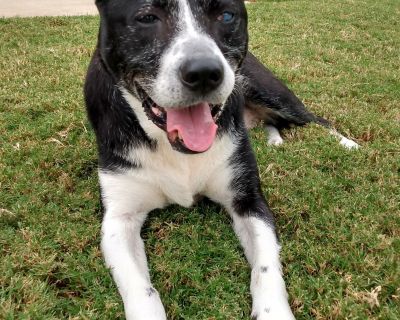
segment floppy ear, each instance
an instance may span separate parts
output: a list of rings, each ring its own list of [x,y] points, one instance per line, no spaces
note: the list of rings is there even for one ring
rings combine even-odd
[[[109,1],[107,0],[95,0],[95,4],[97,7],[100,12],[100,9]]]
[[[105,4],[105,3],[109,1],[107,0],[95,0],[95,3],[97,7],[98,7]]]

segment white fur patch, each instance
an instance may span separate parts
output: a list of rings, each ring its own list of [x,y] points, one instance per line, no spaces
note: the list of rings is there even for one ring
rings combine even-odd
[[[357,143],[352,140],[349,139],[345,137],[342,137],[340,141],[340,144],[347,148],[348,149],[358,149],[360,147]]]
[[[360,148],[360,145],[359,145],[355,142],[352,140],[345,137],[334,129],[333,129],[329,131],[330,133],[339,139],[341,139],[340,140],[339,144],[350,150],[352,150]]]
[[[214,184],[214,179],[218,180],[221,175],[231,181],[230,169],[226,167],[229,157],[233,154],[234,147],[228,136],[215,139],[213,146],[207,151],[201,154],[189,155],[173,150],[169,142],[165,143],[159,143],[157,153],[147,149],[132,149],[128,156],[131,161],[136,161],[142,165],[142,168],[131,174],[140,181],[144,180],[151,181],[153,188],[162,194],[166,198],[168,203],[176,203],[187,208],[193,204],[195,196],[199,194],[208,194],[208,189]]]
[[[158,74],[153,84],[147,90],[152,100],[162,107],[183,107],[196,104],[200,102],[206,101],[211,104],[222,104],[228,99],[235,85],[235,75],[234,71],[225,58],[216,43],[209,35],[202,32],[193,15],[187,0],[179,0],[179,13],[177,18],[178,24],[178,32],[175,38],[172,40],[168,50],[164,53]],[[224,79],[219,87],[205,96],[197,96],[183,85],[179,77],[179,69],[186,59],[198,57],[205,57],[216,58],[222,63],[224,71]]]
[[[265,129],[267,133],[267,141],[269,145],[278,146],[284,143],[279,131],[276,127],[270,125],[266,125],[265,128]]]

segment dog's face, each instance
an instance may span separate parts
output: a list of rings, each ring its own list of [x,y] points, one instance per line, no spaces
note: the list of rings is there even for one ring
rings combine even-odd
[[[243,0],[97,0],[97,4],[101,17],[101,25],[99,39],[101,55],[108,69],[122,86],[135,95],[142,103],[142,107],[147,116],[156,125],[165,131],[171,144],[178,150],[196,153],[206,151],[212,144],[215,138],[217,129],[216,123],[224,105],[235,85],[235,74],[246,54],[248,41],[247,28],[247,15]]]

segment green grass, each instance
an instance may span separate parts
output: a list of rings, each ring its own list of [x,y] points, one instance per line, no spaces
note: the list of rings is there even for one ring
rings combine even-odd
[[[254,147],[257,153],[264,192],[275,212],[283,246],[282,257],[291,304],[298,319],[399,319],[400,186],[400,78],[400,8],[398,0],[328,1],[259,1],[249,7],[251,44],[252,51],[295,91],[313,111],[332,120],[340,130],[362,144],[361,151],[349,152],[340,147],[335,139],[316,126],[285,132],[286,144],[278,148],[268,147],[260,128],[252,133]],[[104,266],[99,248],[100,224],[95,141],[85,116],[82,95],[82,84],[90,56],[95,45],[98,17],[65,18],[0,19],[0,319],[123,319],[122,304],[108,271]],[[150,261],[152,277],[165,305],[170,319],[248,319],[250,314],[249,269],[226,214],[216,206],[203,205],[192,209],[175,207],[152,214],[143,232]]]

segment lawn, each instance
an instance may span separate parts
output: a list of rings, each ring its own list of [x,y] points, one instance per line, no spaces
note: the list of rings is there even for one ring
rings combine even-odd
[[[284,132],[286,143],[280,147],[268,147],[262,129],[257,129],[251,133],[259,164],[264,192],[276,214],[278,228],[283,246],[282,255],[285,277],[292,307],[298,319],[400,319],[400,273],[399,269],[400,235],[400,58],[400,5],[398,0],[349,0],[327,1],[260,1],[249,6],[251,50],[297,93],[312,111],[331,120],[339,130],[363,145],[359,151],[346,151],[324,129],[314,126]],[[85,115],[82,91],[84,75],[96,41],[98,17],[71,17],[64,18],[0,19],[0,319],[123,319],[122,303],[99,251],[101,214],[99,199],[95,140]],[[251,302],[249,292],[250,271],[226,213],[217,206],[204,204],[191,209],[173,207],[152,214],[143,231],[154,283],[160,293],[170,319],[217,320],[249,319]]]

